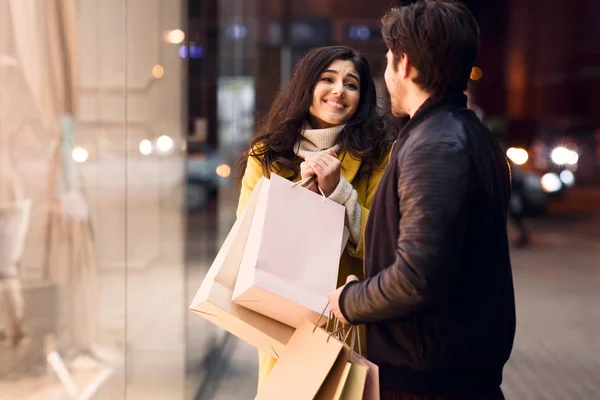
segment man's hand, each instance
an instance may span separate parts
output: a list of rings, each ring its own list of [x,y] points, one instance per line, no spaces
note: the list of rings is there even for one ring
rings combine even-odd
[[[312,170],[317,176],[317,182],[325,195],[327,197],[331,195],[337,187],[340,181],[341,171],[341,163],[336,154],[333,151],[329,150],[328,151],[315,157],[307,158],[305,161]]]
[[[340,309],[340,303],[339,305],[340,296],[345,286],[349,283],[353,281],[358,281],[359,279],[354,275],[349,275],[346,280],[346,284],[340,287],[334,291],[330,293],[328,297],[330,308],[336,318],[338,318],[343,325],[349,325],[349,323],[344,317]]]

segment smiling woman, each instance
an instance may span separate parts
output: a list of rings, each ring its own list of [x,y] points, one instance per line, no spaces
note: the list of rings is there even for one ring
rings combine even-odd
[[[357,109],[360,98],[360,80],[356,69],[351,61],[345,60],[336,60],[325,70],[316,85],[313,94],[313,101],[309,111],[310,115],[309,119],[310,123],[313,128],[327,128],[343,124],[353,116]]]
[[[351,48],[338,46],[313,49],[298,62],[289,85],[275,99],[262,127],[262,134],[253,141],[251,149],[242,159],[243,173],[238,213],[243,209],[250,194],[261,177],[268,176],[273,172],[292,181],[311,176],[316,177],[316,183],[310,190],[320,190],[331,200],[344,206],[346,211],[345,225],[349,232],[348,243],[340,261],[338,284],[344,283],[348,275],[362,276],[362,235],[374,193],[387,163],[390,140],[378,111],[375,87],[368,63],[363,55]],[[259,385],[263,382],[277,361],[265,353],[260,353]],[[287,227],[281,226],[281,231],[284,235]]]
[[[294,148],[301,136],[303,125],[308,122],[311,128],[320,128],[345,125],[334,139],[340,151],[347,152],[367,165],[375,164],[383,153],[382,149],[389,140],[382,133],[383,125],[378,113],[376,98],[376,91],[369,64],[363,55],[350,47],[342,46],[331,46],[312,49],[297,63],[290,83],[277,96],[259,129],[262,134],[253,140],[251,152],[245,155],[241,162],[242,167],[239,172],[243,174],[248,156],[259,161],[265,176],[269,176],[274,167],[275,173],[281,168],[291,171],[291,179],[298,178],[300,170],[299,165],[303,160],[295,155]],[[343,112],[333,108],[341,106],[324,102],[342,103]]]

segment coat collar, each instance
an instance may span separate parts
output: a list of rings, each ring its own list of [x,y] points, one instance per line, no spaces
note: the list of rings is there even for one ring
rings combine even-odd
[[[341,174],[348,182],[352,183],[359,171],[362,164],[361,160],[356,159],[350,153],[345,153],[340,156],[341,162]]]
[[[459,92],[457,93],[451,93],[443,95],[433,95],[425,101],[412,117],[405,125],[400,132],[399,137],[402,137],[409,134],[413,129],[429,117],[437,112],[444,110],[457,110],[466,108],[467,104],[467,96]]]

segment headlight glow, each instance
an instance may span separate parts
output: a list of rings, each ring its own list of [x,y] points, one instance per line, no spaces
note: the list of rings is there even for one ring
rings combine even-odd
[[[577,152],[574,151],[562,146],[558,146],[551,153],[551,159],[555,164],[560,165],[564,165],[566,164],[573,165],[577,164],[579,156],[578,156]]]
[[[560,174],[560,179],[565,185],[569,187],[574,185],[573,184],[575,183],[575,179],[574,175],[571,171],[567,170],[563,170]]]
[[[542,189],[546,192],[551,193],[559,191],[562,187],[562,183],[560,177],[555,173],[547,173],[541,177],[541,183]]]

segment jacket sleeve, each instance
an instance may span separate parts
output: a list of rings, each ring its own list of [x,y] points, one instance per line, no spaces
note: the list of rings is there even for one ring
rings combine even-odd
[[[394,262],[363,282],[347,285],[340,297],[340,308],[346,319],[354,324],[371,323],[408,316],[420,308],[443,300],[455,284],[461,263],[461,251],[465,237],[469,176],[469,160],[465,151],[456,145],[448,143],[426,144],[413,150],[398,165],[398,187],[399,209],[401,217]]]
[[[260,163],[254,157],[250,156],[248,159],[245,171],[242,180],[241,185],[241,189],[237,208],[236,213],[239,217],[240,212],[243,210],[250,195],[260,178],[263,177],[262,167]]]

